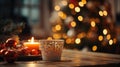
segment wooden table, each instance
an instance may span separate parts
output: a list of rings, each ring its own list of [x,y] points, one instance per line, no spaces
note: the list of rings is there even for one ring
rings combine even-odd
[[[110,54],[103,53],[91,52],[85,52],[74,50],[65,50],[67,49],[63,50],[62,57],[61,61],[59,62],[41,61],[43,60],[37,61],[17,61],[13,64],[9,64],[5,62],[0,62],[0,67],[85,67],[83,66],[88,67],[107,67],[105,66],[114,67],[112,66],[116,67],[120,67],[120,55]]]

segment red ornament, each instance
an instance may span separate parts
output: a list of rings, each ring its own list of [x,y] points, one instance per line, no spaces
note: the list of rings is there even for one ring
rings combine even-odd
[[[5,52],[4,59],[6,61],[9,63],[14,63],[14,62],[16,59],[18,55],[17,54],[15,51],[10,49],[11,50],[8,50]]]
[[[33,50],[29,53],[32,55],[39,55],[39,51],[35,49],[31,49]]]
[[[25,47],[19,50],[18,51],[18,55],[21,56],[26,56],[30,54],[30,49],[29,51],[28,47]]]
[[[6,47],[11,47],[9,48],[13,47],[16,47],[17,43],[14,39],[10,38],[6,41],[5,46]]]
[[[0,55],[3,56],[4,56],[4,55],[7,50],[8,49],[3,48],[5,49],[1,49],[0,51]]]

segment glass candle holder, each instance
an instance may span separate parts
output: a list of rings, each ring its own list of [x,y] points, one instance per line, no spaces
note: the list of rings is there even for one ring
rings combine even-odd
[[[42,53],[42,59],[46,61],[60,61],[61,59],[62,50],[64,45],[64,40],[40,40],[40,46],[41,44],[40,48]]]

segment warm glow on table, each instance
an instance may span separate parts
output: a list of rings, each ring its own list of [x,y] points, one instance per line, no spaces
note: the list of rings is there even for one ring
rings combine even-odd
[[[30,50],[34,49],[39,50],[40,43],[38,42],[34,42],[34,38],[32,37],[30,41],[26,42],[24,42],[24,46],[29,48]]]

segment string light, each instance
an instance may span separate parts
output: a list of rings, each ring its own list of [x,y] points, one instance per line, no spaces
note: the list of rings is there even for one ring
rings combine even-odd
[[[84,6],[83,2],[80,2],[78,3],[80,7],[83,7]]]
[[[61,24],[60,26],[59,24],[55,26],[55,29],[58,31],[62,30],[61,29]]]
[[[112,45],[113,44],[113,40],[111,38],[109,41],[109,45]]]
[[[107,29],[103,29],[103,33],[105,36],[108,32]]]
[[[107,14],[107,11],[104,10],[103,12],[104,16],[107,16],[108,12]]]
[[[102,41],[103,40],[103,36],[101,34],[98,38],[99,41]]]
[[[82,16],[78,16],[78,20],[81,21],[83,21],[83,17]]]
[[[75,12],[80,12],[80,8],[79,7],[75,7]]]
[[[97,46],[95,44],[92,48],[93,51],[96,51],[97,50]]]
[[[80,44],[81,43],[81,39],[80,38],[76,38],[75,41],[76,44]]]
[[[60,9],[60,6],[57,5],[53,8],[57,11],[61,10]]]
[[[76,22],[74,21],[72,21],[71,24],[72,27],[75,27],[76,26]]]
[[[99,15],[102,16],[103,16],[103,12],[101,11],[99,11]]]
[[[91,26],[94,27],[96,26],[95,21],[91,21]]]
[[[74,9],[74,4],[70,3],[72,4],[69,4],[69,8],[72,9]]]

